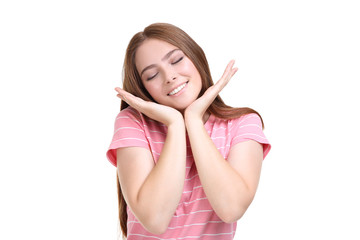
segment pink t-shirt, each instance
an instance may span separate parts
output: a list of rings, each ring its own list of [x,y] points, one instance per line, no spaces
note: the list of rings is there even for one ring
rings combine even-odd
[[[128,240],[139,239],[187,239],[222,240],[233,239],[236,231],[236,223],[224,223],[216,214],[212,208],[203,190],[196,168],[188,139],[187,138],[186,175],[182,197],[166,232],[160,235],[154,235],[145,230],[128,207]],[[116,148],[135,146],[147,148],[151,151],[155,164],[158,160],[164,144],[167,132],[167,127],[163,124],[148,118],[131,107],[128,107],[120,112],[116,118],[113,138],[111,143],[107,152],[107,157],[112,164],[116,166]],[[205,128],[219,151],[226,160],[231,147],[240,142],[252,139],[263,144],[264,158],[268,153],[271,147],[262,130],[261,120],[257,114],[248,114],[239,118],[230,120],[223,120],[211,115],[205,124]]]

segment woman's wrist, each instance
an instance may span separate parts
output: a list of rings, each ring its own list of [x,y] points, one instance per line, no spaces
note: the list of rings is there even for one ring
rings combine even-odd
[[[192,131],[194,129],[195,131],[204,126],[204,122],[202,118],[196,115],[187,114],[189,115],[185,115],[184,118],[185,126],[188,132]]]
[[[185,130],[185,124],[183,116],[180,114],[179,113],[179,117],[175,118],[170,122],[167,125],[168,129],[183,130],[181,129]]]
[[[196,125],[201,124],[199,125],[204,125],[204,124],[210,115],[210,114],[206,112],[204,113],[200,113],[189,111],[185,111],[184,116],[185,125],[187,126],[191,124],[192,125]]]

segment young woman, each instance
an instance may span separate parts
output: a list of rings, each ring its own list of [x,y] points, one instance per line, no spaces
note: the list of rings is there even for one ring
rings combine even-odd
[[[238,69],[234,67],[234,61],[230,62],[220,80],[213,84],[208,64],[203,51],[186,33],[173,25],[158,23],[147,27],[132,38],[127,48],[124,65],[123,89],[115,88],[122,101],[121,110],[116,119],[114,135],[107,154],[108,159],[117,169],[117,179],[119,202],[119,215],[122,232],[129,240],[134,239],[233,239],[236,228],[236,221],[241,218],[252,201],[258,185],[261,169],[262,161],[270,150],[270,146],[262,130],[263,124],[260,115],[250,108],[233,108],[226,105],[218,95]]]

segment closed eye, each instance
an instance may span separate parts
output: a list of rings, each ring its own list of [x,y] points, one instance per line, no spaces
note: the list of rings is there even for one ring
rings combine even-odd
[[[156,77],[158,73],[154,74],[154,75],[147,78],[148,81]]]
[[[173,65],[179,62],[184,58],[182,57],[180,58],[171,64],[173,64]]]

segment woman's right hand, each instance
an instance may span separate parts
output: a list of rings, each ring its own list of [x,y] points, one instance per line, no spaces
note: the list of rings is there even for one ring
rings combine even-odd
[[[169,127],[173,123],[180,122],[184,123],[183,117],[181,113],[177,110],[173,108],[153,102],[147,101],[135,96],[128,92],[118,87],[114,88],[118,92],[117,96],[122,100],[129,104],[129,105],[147,116],[152,119],[162,123]]]

